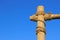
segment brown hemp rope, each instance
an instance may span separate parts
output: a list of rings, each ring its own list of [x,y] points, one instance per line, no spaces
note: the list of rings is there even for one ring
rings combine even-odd
[[[37,35],[40,31],[45,33],[46,35],[46,31],[45,28],[39,27],[37,27],[36,33]]]

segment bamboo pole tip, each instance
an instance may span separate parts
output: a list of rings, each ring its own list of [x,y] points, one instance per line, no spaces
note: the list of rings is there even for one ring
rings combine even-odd
[[[44,11],[44,6],[38,6],[37,9],[37,11]]]

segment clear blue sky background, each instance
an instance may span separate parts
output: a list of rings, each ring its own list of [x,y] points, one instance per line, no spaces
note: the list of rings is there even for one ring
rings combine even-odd
[[[0,40],[36,40],[36,33],[35,35],[36,31],[36,22],[30,21],[29,17],[34,14],[36,13],[36,9],[38,5],[43,5],[45,7],[45,11],[46,13],[51,12],[54,14],[59,14],[60,12],[60,0],[0,0]],[[46,23],[46,29],[47,33],[46,36],[46,40],[60,40],[60,19],[57,19],[48,21],[44,22]]]

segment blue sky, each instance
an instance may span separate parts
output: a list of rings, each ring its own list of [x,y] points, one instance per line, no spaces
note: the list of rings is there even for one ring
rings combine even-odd
[[[36,13],[37,6],[39,5],[43,5],[45,7],[45,11],[46,13],[51,12],[53,13],[51,14],[60,14],[60,0],[0,0],[0,40],[36,40],[36,33],[35,35],[36,31],[36,22],[30,21],[30,18],[29,17],[34,14]],[[46,32],[47,32],[46,36],[46,40],[60,40],[60,19],[54,19],[56,20],[45,21],[46,25]]]

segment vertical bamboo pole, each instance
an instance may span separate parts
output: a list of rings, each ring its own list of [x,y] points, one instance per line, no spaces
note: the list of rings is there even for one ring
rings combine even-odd
[[[37,32],[37,40],[45,40],[45,29],[44,25],[45,27],[44,20],[44,15],[43,17],[42,13],[44,10],[43,6],[39,6],[37,9],[37,12],[41,11],[40,12],[39,14],[38,12],[38,16],[37,27],[36,34]],[[40,14],[41,14],[41,15],[40,16]]]

